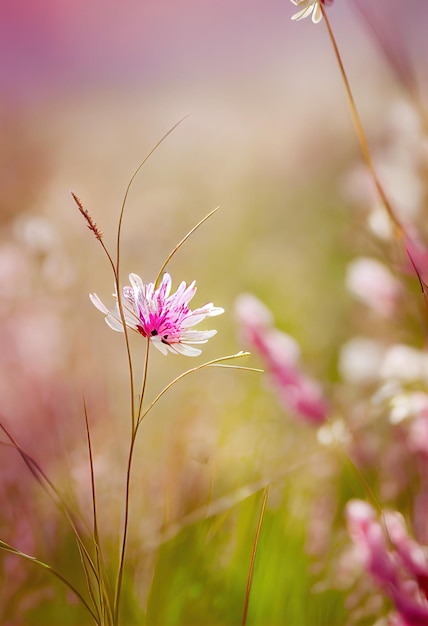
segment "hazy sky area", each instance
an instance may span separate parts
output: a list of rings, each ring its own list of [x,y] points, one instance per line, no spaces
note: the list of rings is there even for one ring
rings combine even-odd
[[[266,71],[267,63],[283,64],[285,72],[298,61],[302,63],[301,37],[307,39],[306,51],[309,57],[322,32],[305,24],[294,28],[289,19],[295,8],[286,0],[241,0],[219,2],[215,0],[124,0],[119,3],[113,0],[75,0],[71,3],[64,0],[45,0],[21,2],[5,0],[0,5],[0,78],[4,92],[20,93],[32,90],[36,93],[48,89],[72,89],[113,83],[126,84],[191,81],[209,82],[223,75],[236,76]],[[360,4],[376,11],[384,27],[393,38],[398,23],[404,37],[418,47],[418,32],[423,31],[428,19],[428,3],[423,0],[388,0],[382,3],[360,0]],[[336,0],[331,19],[337,29],[343,49],[362,54],[360,21],[354,0]],[[416,48],[417,55],[421,58],[421,50]]]

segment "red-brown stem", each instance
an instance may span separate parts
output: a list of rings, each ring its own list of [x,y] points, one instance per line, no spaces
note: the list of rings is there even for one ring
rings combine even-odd
[[[356,130],[357,135],[364,158],[369,170],[379,196],[394,227],[397,239],[407,239],[407,235],[405,229],[396,214],[377,175],[372,159],[367,140],[357,108],[355,103],[347,76],[334,35],[323,4],[321,4],[321,8],[328,32],[334,51],[344,85],[350,110]],[[407,251],[410,260],[420,284],[427,311],[428,309],[428,287],[425,283],[409,252]]]
[[[321,8],[328,32],[339,67],[340,73],[343,81],[350,110],[356,130],[357,135],[364,158],[370,172],[377,191],[391,221],[395,228],[397,237],[403,237],[405,233],[403,227],[394,210],[379,180],[374,166],[366,137],[358,111],[355,102],[349,82],[341,57],[332,29],[324,7],[321,3]]]

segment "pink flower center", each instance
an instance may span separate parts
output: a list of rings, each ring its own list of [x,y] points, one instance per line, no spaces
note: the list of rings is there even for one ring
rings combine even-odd
[[[141,324],[137,325],[137,329],[140,334],[145,337],[153,337],[160,336],[162,343],[167,344],[176,343],[180,342],[182,321],[188,315],[189,311],[188,307],[184,303],[178,309],[171,309],[165,306],[165,301],[159,298],[157,304],[157,310],[149,313],[148,316],[140,307],[139,313],[139,317]]]

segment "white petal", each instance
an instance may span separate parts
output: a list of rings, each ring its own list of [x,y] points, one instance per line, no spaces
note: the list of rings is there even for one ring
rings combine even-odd
[[[321,20],[323,16],[320,2],[318,2],[314,5],[314,9],[312,15],[312,22],[315,23],[319,23]]]
[[[157,291],[157,293],[161,293],[162,292],[164,298],[168,297],[170,293],[172,282],[172,280],[170,274],[166,272],[163,276],[159,287]]]
[[[217,334],[217,330],[210,330],[208,331],[186,331],[182,333],[181,340],[187,343],[206,343],[209,339]]]
[[[199,308],[192,311],[192,315],[204,314],[204,316],[214,316],[219,315],[224,313],[224,309],[220,307],[214,307],[213,303],[209,303]]]
[[[195,325],[201,322],[206,317],[210,317],[219,315],[224,313],[224,309],[220,307],[214,307],[212,303],[210,303],[202,307],[194,310],[183,320],[182,325],[184,327],[190,327]]]
[[[193,281],[187,288],[183,294],[182,299],[182,301],[188,304],[194,296],[197,290],[195,281]]]
[[[184,328],[192,327],[193,326],[200,323],[202,321],[207,317],[207,314],[203,313],[204,314],[195,314],[194,312],[190,314],[182,321],[181,326]]]
[[[136,274],[131,273],[129,276],[130,284],[131,282],[134,298],[134,304],[137,309],[141,300],[144,296],[145,287],[141,277]]]
[[[305,6],[302,10],[295,14],[291,17],[291,20],[296,21],[303,19],[309,16],[312,12],[314,8],[313,4],[309,4],[308,6]]]
[[[105,306],[97,295],[97,294],[93,293],[95,294],[89,294],[89,297],[93,305],[104,314],[108,314],[109,310]]]
[[[213,305],[208,314],[209,317],[217,316],[222,314],[226,311],[221,307],[214,307]]]
[[[186,284],[183,280],[179,285],[175,293],[171,295],[170,299],[178,300],[184,292],[186,288]]]
[[[179,353],[186,356],[192,356],[192,357],[200,355],[202,351],[199,349],[193,347],[186,344],[180,343],[176,343],[169,346],[172,352],[173,351]]]
[[[167,345],[163,343],[159,337],[155,336],[151,337],[151,341],[154,346],[163,354],[167,357],[168,352]]]
[[[105,317],[105,321],[110,328],[118,332],[123,332],[123,326],[121,322],[113,315],[111,313],[107,313],[109,314]]]
[[[176,292],[170,298],[171,306],[179,307],[183,304],[188,304],[195,294],[196,290],[195,281],[194,281],[187,287],[185,282],[181,282]]]

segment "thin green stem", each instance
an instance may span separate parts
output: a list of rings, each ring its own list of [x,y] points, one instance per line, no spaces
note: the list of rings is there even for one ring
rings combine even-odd
[[[32,475],[41,486],[50,499],[64,516],[69,524],[75,537],[86,581],[89,595],[99,616],[99,610],[93,589],[92,574],[98,581],[98,574],[96,568],[79,532],[69,509],[61,495],[55,486],[36,461],[21,448],[6,428],[0,421],[0,427],[10,440],[14,449],[18,452]]]
[[[114,622],[115,626],[119,625],[120,607],[120,602],[123,579],[129,523],[130,489],[132,465],[135,444],[139,426],[141,422],[139,418],[141,412],[144,399],[148,375],[148,371],[150,348],[150,338],[148,337],[146,343],[146,350],[143,377],[137,419],[135,426],[132,432],[128,457],[126,477],[125,498],[124,521],[122,541],[120,558],[117,581],[114,605]]]
[[[196,224],[181,240],[174,248],[167,257],[161,268],[158,273],[157,277],[155,281],[155,286],[158,286],[159,282],[164,271],[166,267],[172,258],[176,253],[193,233],[206,221],[219,210],[220,207],[216,207]]]
[[[0,427],[12,443],[13,447],[19,454],[33,476],[42,487],[49,498],[62,513],[68,522],[75,536],[78,546],[82,551],[82,555],[86,558],[93,573],[96,577],[96,569],[92,559],[82,539],[67,505],[58,490],[37,462],[21,448],[6,427],[2,421],[0,421]]]
[[[146,389],[148,376],[148,369],[150,346],[150,339],[148,336],[146,343],[146,347],[144,367],[142,383],[137,418],[136,430],[138,429],[140,422],[140,418]]]
[[[132,185],[136,177],[152,155],[163,142],[184,120],[188,116],[185,116],[165,133],[143,160],[136,169],[130,179],[126,188],[119,216],[116,240],[116,265],[112,261],[112,266],[114,270],[115,282],[119,312],[124,331],[130,381],[131,424],[131,432],[134,432],[136,425],[136,415],[134,398],[135,394],[133,367],[129,338],[128,329],[125,322],[125,318],[123,308],[120,281],[121,243],[122,226],[125,209],[129,193]]]
[[[349,465],[355,473],[368,496],[371,501],[380,514],[384,513],[383,512],[383,508],[376,494],[364,476],[361,471],[349,455],[344,452],[340,451],[340,453],[345,462],[349,464]]]
[[[132,356],[130,345],[128,329],[125,317],[119,278],[119,261],[117,261],[117,265],[114,271],[115,286],[116,290],[118,307],[121,321],[123,327],[126,349],[127,358],[129,375],[130,389],[131,424],[131,432],[133,432],[135,427],[135,404],[134,397],[135,391],[133,367]]]
[[[249,601],[252,584],[255,561],[260,534],[267,503],[269,491],[269,485],[266,485],[264,492],[262,503],[255,535],[252,551],[245,596],[244,608],[242,620],[242,626],[246,626],[247,621]]]
[[[152,155],[165,140],[189,115],[186,115],[169,129],[155,145],[139,165],[134,172],[130,179],[125,192],[120,213],[117,232],[116,249],[117,256],[116,257],[116,266],[117,272],[119,275],[120,259],[120,248],[121,234],[124,212],[130,189],[136,177]]]
[[[112,610],[110,605],[109,598],[105,584],[107,582],[106,577],[106,571],[100,541],[98,523],[96,489],[92,445],[86,404],[84,401],[84,410],[86,430],[90,469],[91,485],[93,512],[93,533],[96,555],[98,593],[100,605],[100,611],[107,623],[112,623]]]
[[[0,548],[21,558],[37,565],[54,576],[64,584],[67,588],[73,592],[92,617],[94,621],[98,626],[102,626],[101,623],[98,611],[95,613],[84,597],[75,586],[60,573],[51,566],[43,562],[32,556],[22,552],[4,541],[0,540]]]
[[[120,603],[124,569],[126,548],[128,532],[129,514],[130,490],[130,484],[132,464],[134,450],[138,425],[132,434],[129,452],[126,477],[125,500],[124,525],[119,566],[114,603],[114,618],[113,622],[115,626],[118,626],[119,622]]]
[[[184,372],[168,383],[141,414],[137,423],[137,427],[144,418],[157,403],[164,394],[175,384],[187,376],[204,368],[212,366],[219,366],[224,361],[249,355],[249,352],[240,352],[233,355],[217,358],[199,365]],[[237,369],[247,369],[251,371],[261,371],[251,368],[245,368],[237,367]]]
[[[98,228],[88,210],[85,209],[80,199],[72,192],[70,192],[81,213],[84,217],[90,230],[91,230],[100,244],[111,266],[114,277],[114,283],[116,291],[119,311],[119,316],[123,326],[125,339],[130,379],[131,411],[132,430],[134,429],[135,417],[134,392],[134,385],[132,359],[131,355],[128,332],[125,320],[120,290],[119,271],[120,229],[125,203],[122,206],[121,215],[119,223],[119,229],[117,245],[118,249],[118,258],[116,266],[111,255],[104,243],[100,229]],[[127,190],[129,190],[129,184]]]

